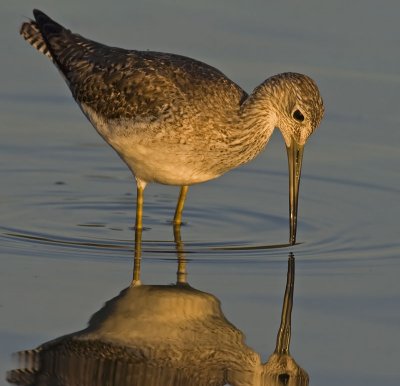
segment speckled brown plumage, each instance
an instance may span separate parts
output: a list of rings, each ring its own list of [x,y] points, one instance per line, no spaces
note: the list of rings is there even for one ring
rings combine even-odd
[[[213,106],[223,97],[228,102],[235,100],[237,105],[247,94],[241,88],[230,81],[217,69],[198,61],[183,56],[157,52],[128,50],[107,46],[84,38],[64,28],[39,11],[34,11],[36,22],[24,23],[21,32],[32,26],[35,30],[39,28],[52,57],[65,77],[77,102],[87,104],[108,120],[123,118],[133,118],[139,116],[157,118],[166,114],[166,110],[172,110],[182,104],[195,103],[203,105],[198,109]],[[207,100],[203,99],[206,91],[208,96]],[[184,110],[181,106],[180,111]]]

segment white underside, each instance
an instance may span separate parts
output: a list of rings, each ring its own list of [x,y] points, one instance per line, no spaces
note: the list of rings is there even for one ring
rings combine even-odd
[[[219,176],[206,170],[200,166],[204,164],[201,158],[206,156],[204,154],[195,156],[193,150],[193,146],[176,144],[169,146],[162,140],[163,136],[161,132],[156,134],[154,129],[158,127],[157,123],[151,123],[147,122],[141,123],[136,122],[130,124],[128,128],[126,123],[114,123],[113,126],[106,122],[90,108],[85,105],[81,105],[81,109],[101,136],[118,154],[124,161],[138,180],[145,184],[152,182],[170,185],[189,185],[204,182]]]

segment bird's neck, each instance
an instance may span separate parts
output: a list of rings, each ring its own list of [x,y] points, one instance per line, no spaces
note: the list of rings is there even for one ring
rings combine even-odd
[[[262,151],[268,142],[275,128],[278,124],[278,117],[275,97],[266,86],[265,82],[254,90],[242,104],[239,111],[237,124],[235,128],[235,134],[232,139],[231,150],[237,147],[239,164],[238,165],[245,163],[253,159]]]

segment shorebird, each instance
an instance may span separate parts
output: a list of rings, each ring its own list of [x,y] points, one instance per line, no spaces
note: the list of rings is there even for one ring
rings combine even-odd
[[[320,123],[324,111],[322,99],[314,81],[306,75],[295,73],[283,73],[270,77],[262,83],[249,95],[240,87],[215,68],[202,62],[183,56],[167,53],[131,50],[107,46],[85,38],[68,30],[38,10],[33,10],[35,19],[22,24],[20,33],[31,45],[51,59],[64,78],[80,108],[101,136],[118,154],[135,176],[137,185],[136,212],[136,229],[142,229],[143,193],[147,184],[153,182],[181,187],[173,223],[178,227],[181,223],[183,207],[189,186],[216,178],[256,157],[266,146],[275,128],[281,131],[287,150],[289,169],[289,187],[290,245],[296,243],[298,195],[304,144]]]

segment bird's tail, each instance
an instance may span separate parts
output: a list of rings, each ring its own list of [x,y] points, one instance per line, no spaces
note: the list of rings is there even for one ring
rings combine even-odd
[[[42,12],[35,9],[33,12],[35,20],[23,23],[20,30],[21,34],[31,45],[51,59],[58,68],[64,77],[68,78],[69,73],[78,68],[81,72],[83,63],[88,63],[88,56],[90,56],[100,47],[104,46],[92,41],[72,32],[56,22]]]
[[[40,349],[32,349],[34,350],[29,350],[18,352],[17,355],[20,367],[19,369],[12,370],[7,373],[7,381],[10,383],[20,385],[33,385],[36,378],[36,374],[40,367],[39,361]]]
[[[22,23],[20,30],[20,33],[25,40],[40,52],[42,53],[52,60],[52,56],[42,35],[36,22],[32,20],[31,21]]]
[[[20,30],[20,33],[26,41],[39,51],[51,59],[55,64],[61,68],[64,64],[62,59],[60,57],[74,40],[79,40],[78,35],[75,35],[61,25],[56,22],[39,10],[35,9],[34,8],[33,13],[35,20],[23,23]]]

